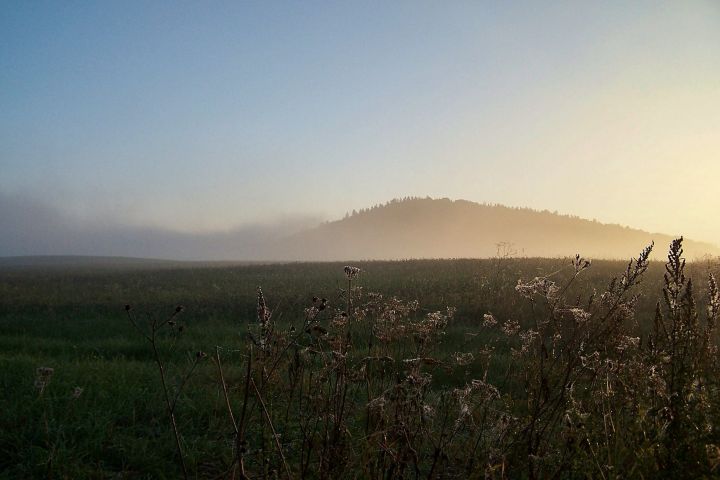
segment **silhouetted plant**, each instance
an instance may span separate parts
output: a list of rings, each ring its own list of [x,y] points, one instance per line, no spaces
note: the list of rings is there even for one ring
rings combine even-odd
[[[577,285],[594,265],[577,254],[561,271],[516,282],[513,294],[529,303],[530,313],[521,317],[486,312],[463,340],[448,338],[457,312],[451,307],[437,311],[422,310],[420,302],[365,291],[359,284],[359,268],[343,268],[347,287],[340,289],[335,299],[313,297],[296,321],[279,322],[260,287],[257,291],[257,320],[249,326],[238,364],[223,359],[224,348],[215,349],[218,387],[228,418],[232,460],[224,466],[224,478],[587,478],[709,476],[720,466],[720,442],[716,425],[720,414],[716,328],[720,307],[720,294],[714,277],[709,275],[705,315],[701,315],[692,280],[686,276],[681,237],[671,244],[664,279],[663,302],[658,304],[654,321],[635,318],[640,293],[653,245],[648,246],[600,291],[588,293]],[[179,393],[170,395],[157,346],[157,332],[175,318],[151,326],[150,341],[159,370],[181,463],[183,456],[174,416]],[[142,332],[128,310],[132,323]]]
[[[181,306],[177,306],[172,314],[164,322],[154,318],[150,321],[149,332],[146,332],[136,319],[130,305],[126,305],[125,310],[128,318],[133,327],[147,340],[151,347],[153,358],[158,368],[163,396],[169,420],[171,425],[180,466],[185,479],[189,478],[181,441],[181,437],[176,420],[176,408],[181,395],[187,382],[195,370],[199,362],[205,359],[207,355],[201,351],[196,352],[192,357],[190,366],[182,376],[174,389],[169,385],[165,365],[160,352],[161,340],[160,334],[167,329],[171,331],[171,349],[178,335],[182,333],[185,327],[177,323],[178,316],[185,308]]]

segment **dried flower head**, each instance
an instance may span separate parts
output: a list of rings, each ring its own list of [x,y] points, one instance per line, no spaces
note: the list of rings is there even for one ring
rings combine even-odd
[[[315,306],[311,306],[311,307],[305,309],[305,315],[308,320],[314,320],[316,316],[317,316],[319,312],[319,308]]]
[[[512,336],[517,334],[520,330],[520,326],[518,320],[509,319],[502,325],[501,330],[505,335]]]
[[[707,308],[708,328],[711,332],[713,330],[720,314],[720,292],[715,278],[713,274],[710,274],[708,280],[708,303]]]
[[[256,292],[257,290],[257,312],[258,320],[261,325],[266,325],[269,321],[272,315],[271,311],[267,306],[263,293],[262,288],[258,286]]]
[[[591,315],[592,314],[579,307],[573,307],[565,310],[565,312],[569,313],[575,321],[579,323],[583,323],[590,319]]]
[[[583,258],[578,254],[577,254],[571,262],[575,270],[576,274],[590,267],[592,262]]]
[[[474,358],[473,354],[469,352],[465,353],[459,352],[455,352],[454,357],[455,357],[455,361],[458,366],[466,366],[473,362]]]
[[[616,347],[619,352],[623,352],[631,348],[635,348],[639,347],[640,341],[640,337],[633,337],[622,335],[619,339]]]
[[[532,300],[535,295],[539,295],[546,298],[551,299],[555,298],[559,294],[559,289],[555,283],[545,277],[536,277],[529,282],[523,282],[522,280],[518,280],[515,290],[522,296]]]
[[[351,266],[345,266],[344,268],[344,272],[348,280],[352,280],[358,277],[361,272],[361,269],[357,267]]]

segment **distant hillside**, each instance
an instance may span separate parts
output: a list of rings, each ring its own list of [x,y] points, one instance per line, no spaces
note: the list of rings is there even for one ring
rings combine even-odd
[[[590,258],[625,259],[635,255],[653,239],[657,246],[655,258],[661,259],[672,236],[650,233],[617,225],[610,225],[545,211],[480,204],[462,200],[419,198],[397,200],[356,212],[341,220],[319,224],[307,218],[290,219],[277,224],[243,226],[228,231],[203,233],[179,232],[157,228],[114,225],[86,225],[63,216],[51,209],[39,208],[29,211],[16,202],[4,202],[0,193],[0,255],[0,268],[68,267],[124,269],[163,268],[181,266],[195,267],[201,264],[228,265],[243,262],[433,258],[484,258],[496,256],[498,243],[511,244],[517,256],[548,257],[566,257],[579,253]],[[685,239],[686,258],[692,259],[707,255],[720,255],[718,246]],[[186,261],[180,265],[177,261],[153,259],[174,259]]]
[[[523,208],[513,208],[496,205],[487,205],[461,200],[412,198],[404,200],[395,200],[384,205],[357,212],[341,220],[324,224],[295,235],[278,245],[274,258],[314,260],[360,259],[455,258],[490,257],[497,254],[497,244],[504,242],[511,244],[519,256],[546,257],[570,256],[578,252],[589,258],[628,258],[635,255],[654,239],[658,252],[663,252],[673,237],[554,213]],[[707,255],[720,255],[720,248],[711,244],[686,240],[685,251],[689,259]]]
[[[36,256],[20,256],[0,257],[0,268],[17,268],[52,267],[65,268],[70,267],[115,268],[152,267],[150,268],[175,266],[183,262],[169,260],[151,259],[128,257],[98,256],[66,255],[40,255]]]
[[[222,267],[272,263],[270,262],[238,261],[195,261],[111,256],[56,255],[39,255],[37,256],[16,256],[0,257],[0,270],[21,269],[48,269],[119,270],[137,270],[179,268],[191,268]]]

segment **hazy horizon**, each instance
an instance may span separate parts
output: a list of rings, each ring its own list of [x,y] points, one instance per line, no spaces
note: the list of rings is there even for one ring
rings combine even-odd
[[[0,16],[0,244],[0,257],[22,249],[38,254],[97,248],[143,250],[154,241],[178,249],[177,231],[188,238],[221,237],[240,232],[254,242],[295,232],[393,198],[411,196],[460,199],[545,210],[720,244],[720,227],[715,186],[720,180],[720,3],[700,0],[661,4],[654,2],[550,2],[541,7],[533,2],[394,2],[329,4],[277,2],[219,2],[212,6],[155,2],[5,3]]]
[[[604,259],[624,259],[632,257],[652,241],[662,247],[680,234],[676,232],[649,232],[617,224],[608,224],[561,213],[495,204],[480,204],[464,200],[421,198],[396,199],[349,212],[342,218],[325,221],[310,216],[277,218],[216,232],[186,232],[161,227],[122,225],[110,219],[104,222],[91,222],[64,216],[50,206],[36,203],[29,204],[0,194],[0,223],[5,228],[0,234],[0,257],[84,255],[203,261],[298,261],[385,260],[419,258],[488,258],[497,255],[501,244],[512,256],[547,257],[567,257],[579,252],[589,258]],[[686,238],[687,258],[696,259],[709,255],[720,256],[720,245]]]

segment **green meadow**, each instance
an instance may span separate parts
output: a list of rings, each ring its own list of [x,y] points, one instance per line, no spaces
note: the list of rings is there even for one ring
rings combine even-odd
[[[661,440],[649,441],[641,458],[616,451],[631,448],[608,438],[604,446],[589,432],[569,445],[558,440],[576,404],[593,400],[576,388],[597,388],[597,382],[584,371],[569,372],[573,385],[556,381],[560,371],[537,369],[536,341],[547,359],[572,363],[567,346],[550,351],[552,340],[571,327],[559,326],[555,336],[538,339],[538,318],[563,321],[565,313],[606,291],[614,292],[609,280],[628,271],[627,262],[599,261],[588,267],[573,265],[570,259],[527,259],[500,257],[486,260],[426,260],[352,263],[362,271],[349,279],[342,263],[118,265],[6,267],[0,271],[0,473],[3,478],[194,478],[492,478],[514,477],[543,478],[551,472],[563,478],[616,474],[618,468],[634,468],[637,474],[672,468],[656,450]],[[617,321],[643,338],[637,356],[652,332],[657,300],[662,300],[665,268],[662,262],[648,262],[628,301],[635,313],[613,321],[607,316],[597,322]],[[565,414],[548,416],[533,405],[541,400],[529,372],[549,376],[539,388],[573,389],[573,401],[540,395]],[[543,277],[564,288],[558,294],[538,291],[528,298],[517,284]],[[687,274],[702,280],[719,267],[711,260],[689,264]],[[633,415],[629,406],[608,396],[607,407],[621,424]],[[601,339],[586,338],[596,353],[619,359],[608,341],[614,330]],[[707,307],[707,288],[697,282],[697,312]],[[167,396],[173,404],[178,439],[169,421]],[[527,467],[528,448],[536,448],[536,466]],[[710,437],[715,436],[714,409],[709,408]],[[147,338],[156,326],[157,355]],[[612,452],[600,464],[592,459],[599,451]],[[262,286],[264,311],[258,310],[258,286]],[[542,435],[530,436],[527,425],[543,429]],[[708,475],[715,468],[707,457],[702,467]],[[157,362],[161,362],[167,386],[162,386]],[[701,451],[710,452],[714,443],[705,439]],[[521,332],[506,332],[513,321]],[[526,423],[536,414],[541,424]],[[604,314],[584,306],[595,317]],[[497,437],[501,422],[507,431]]]

